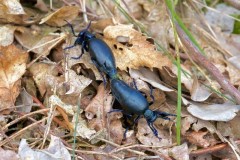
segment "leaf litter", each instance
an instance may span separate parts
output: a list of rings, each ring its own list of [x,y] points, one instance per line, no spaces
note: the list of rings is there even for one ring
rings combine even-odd
[[[1,136],[1,158],[11,155],[11,159],[30,157],[44,159],[71,159],[71,146],[73,142],[72,132],[76,132],[76,154],[83,159],[105,159],[144,158],[149,159],[154,158],[186,160],[196,158],[200,159],[204,157],[209,159],[224,158],[239,158],[238,148],[240,131],[238,110],[240,106],[228,101],[229,96],[204,68],[194,64],[184,46],[180,46],[181,65],[183,69],[181,78],[183,89],[182,125],[181,129],[182,141],[181,145],[176,145],[176,135],[175,118],[170,121],[158,119],[154,124],[162,140],[160,141],[153,135],[144,118],[140,119],[137,124],[129,128],[124,138],[124,133],[128,124],[124,121],[122,113],[108,113],[113,108],[122,109],[112,95],[108,80],[106,88],[102,82],[102,78],[87,52],[81,59],[71,59],[81,54],[81,45],[68,50],[62,50],[77,40],[65,31],[70,31],[64,20],[71,22],[76,30],[80,30],[79,26],[87,26],[86,21],[92,20],[91,32],[107,43],[113,52],[120,78],[130,85],[135,81],[138,89],[146,96],[147,100],[151,102],[151,91],[155,98],[150,107],[154,110],[160,110],[165,112],[176,113],[177,69],[172,60],[176,56],[174,35],[166,8],[162,0],[153,2],[149,1],[121,1],[121,6],[137,21],[147,28],[151,38],[140,32],[140,28],[128,23],[129,19],[119,10],[113,1],[92,2],[80,5],[76,2],[61,1],[57,2],[52,1],[52,6],[42,1],[26,6],[24,2],[1,0],[0,13],[0,22],[5,24],[0,26],[1,37],[0,42],[0,109],[1,127],[8,126]],[[214,8],[203,13],[204,7],[197,2],[193,1],[183,5],[179,2],[185,17],[182,17],[204,50],[207,57],[234,86],[239,88],[240,77],[238,63],[239,35],[232,33],[234,20],[228,16],[214,11]],[[52,113],[53,122],[36,126],[31,126],[44,120],[47,115],[35,113],[40,107],[48,107],[53,106],[58,109]],[[50,145],[44,144],[45,149],[35,150],[43,145],[44,129],[51,135]],[[233,10],[225,4],[220,2],[215,6],[217,10]],[[172,55],[168,56],[166,52],[157,50],[156,41]],[[17,117],[30,114],[24,121]],[[16,144],[13,151],[8,150],[12,143]],[[28,130],[23,135],[23,129],[31,127],[35,130]],[[216,149],[219,145],[226,145],[221,149]],[[216,90],[222,93],[216,95]],[[77,99],[81,93],[81,100]],[[13,142],[10,137],[15,137]],[[12,152],[18,149],[18,153]],[[231,148],[224,143],[230,144]],[[44,12],[39,13],[38,9]],[[16,123],[17,127],[12,126]],[[77,111],[80,106],[80,112]],[[75,6],[71,6],[74,2]]]

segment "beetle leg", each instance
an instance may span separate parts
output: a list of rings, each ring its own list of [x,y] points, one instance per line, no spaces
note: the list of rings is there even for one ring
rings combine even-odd
[[[113,112],[123,112],[123,110],[119,109],[113,109],[109,111],[108,114],[112,113]]]
[[[140,115],[138,115],[134,120],[134,124],[136,124],[140,118]]]
[[[134,78],[133,81],[133,86],[134,86],[137,91],[138,89],[138,88],[136,84],[136,80]]]
[[[125,132],[124,130],[123,140],[127,139],[126,138],[126,134],[129,129],[129,127],[126,127]]]
[[[152,98],[152,102],[149,103],[154,103],[155,99],[153,95],[153,89],[152,85],[148,84],[150,88],[150,97]]]
[[[74,47],[76,46],[74,45],[66,47],[65,46],[64,50],[73,48]]]
[[[84,53],[82,53],[77,57],[71,57],[72,59],[76,59],[76,60],[81,58]]]
[[[158,137],[158,132],[155,127],[154,127],[152,122],[148,122],[148,124],[154,135],[160,140],[163,138]]]
[[[92,59],[92,61],[98,70],[103,80],[104,86],[106,89],[106,80],[101,70],[99,69],[100,67],[94,59]]]
[[[167,116],[177,116],[174,114],[168,113],[160,111],[154,111],[156,114],[158,118],[162,118],[162,119],[171,121],[171,119]]]
[[[72,32],[75,37],[79,37],[75,34],[75,32],[71,23],[70,24],[67,20],[63,20],[66,21],[68,25],[71,29]]]

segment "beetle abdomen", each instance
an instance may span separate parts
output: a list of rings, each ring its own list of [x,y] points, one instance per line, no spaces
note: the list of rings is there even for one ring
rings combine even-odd
[[[132,88],[128,86],[125,82],[118,79],[112,79],[111,82],[111,89],[113,94],[122,106],[127,113],[141,115],[148,109],[148,103],[146,99],[139,91]]]
[[[89,52],[91,57],[97,64],[100,70],[105,73],[110,77],[115,76],[117,73],[116,68],[115,59],[111,50],[109,46],[102,40],[100,39],[94,38],[89,41]]]

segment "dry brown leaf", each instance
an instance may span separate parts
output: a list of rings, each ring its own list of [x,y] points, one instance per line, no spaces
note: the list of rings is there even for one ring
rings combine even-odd
[[[80,9],[76,6],[64,6],[53,13],[49,15],[41,20],[40,24],[46,23],[51,26],[56,26],[60,27],[66,24],[66,22],[64,20],[72,21],[73,20],[77,17],[79,10]]]
[[[46,86],[46,79],[47,75],[55,75],[56,77],[57,73],[56,68],[55,69],[56,65],[49,64],[43,63],[34,63],[29,69],[29,70],[32,74],[35,82],[40,92],[40,93],[42,97],[46,92],[48,88],[48,86]],[[51,84],[53,84],[57,81],[55,81]],[[48,83],[50,80],[51,79],[48,79]]]
[[[111,139],[115,142],[113,143],[121,144],[122,140],[123,140],[124,132],[124,128],[122,126],[122,122],[118,119],[116,120],[111,121],[109,129]]]
[[[69,68],[70,68],[76,64],[81,63],[79,64],[84,64],[87,69],[91,69],[93,71],[96,78],[96,80],[102,80],[102,78],[98,70],[94,64],[93,63],[89,54],[87,53],[83,54],[83,56],[79,59],[74,59],[70,57],[77,57],[82,53],[81,50],[81,46],[77,46],[73,48],[70,49],[72,50],[67,51],[67,54],[69,58],[68,60],[68,64]],[[64,45],[63,45],[64,48],[68,46]],[[72,40],[73,41],[76,39]]]
[[[172,141],[170,136],[168,130],[165,130],[162,126],[160,127],[155,125],[155,129],[156,128],[158,132],[158,136],[162,138],[162,140],[160,140],[154,135],[152,131],[149,127],[145,119],[146,118],[141,118],[138,122],[138,129],[137,134],[136,136],[141,143],[146,145],[161,146],[167,146],[171,145],[171,141]]]
[[[209,140],[204,138],[204,136],[208,134],[208,132],[198,131],[200,132],[191,131],[193,132],[187,132],[189,133],[185,134],[187,140],[191,143],[201,147],[205,148],[209,146],[210,146],[210,142]]]
[[[31,51],[39,54],[48,55],[51,49],[61,42],[61,36],[63,35],[54,34],[50,34],[57,30],[57,28],[51,28],[47,26],[43,26],[39,27],[37,26],[33,26],[30,28],[22,27],[18,27],[18,32],[15,32],[15,37],[18,42],[23,46],[29,50],[33,50]],[[58,41],[59,39],[59,43]]]
[[[40,63],[34,63],[29,69],[33,76],[34,80],[37,85],[42,96],[46,93],[50,96],[53,94],[53,89],[55,88],[56,93],[61,96],[61,100],[65,102],[65,103],[76,104],[76,102],[77,98],[82,91],[93,81],[81,75],[77,75],[73,70],[69,69],[65,74],[65,75],[58,76],[59,70],[58,71],[58,66],[54,64]]]
[[[49,10],[46,3],[42,0],[37,0],[37,4],[35,4],[35,7],[44,12],[50,11]]]
[[[89,119],[93,119],[95,115],[103,121],[104,121],[104,118],[102,117],[105,117],[107,113],[108,112],[110,111],[112,106],[111,105],[113,96],[109,94],[109,90],[104,88],[104,87],[103,83],[99,85],[98,89],[97,94],[92,100],[90,104],[86,107],[85,112],[85,116]]]
[[[28,54],[24,51],[17,48],[13,45],[11,45],[7,47],[2,47],[0,46],[0,93],[0,99],[1,103],[0,104],[0,108],[10,107],[14,106],[15,101],[20,91],[21,79],[20,81],[21,76],[25,73],[26,67],[26,63],[28,58]]]
[[[88,119],[90,119],[90,124],[92,129],[93,128],[98,131],[103,129],[106,128],[107,120],[106,118],[108,113],[111,109],[112,105],[112,95],[108,94],[109,91],[105,90],[104,86],[102,83],[98,88],[98,92],[96,96],[92,99],[91,103],[87,106],[85,110],[85,114]],[[93,117],[97,116],[96,117],[96,118]]]
[[[220,133],[224,136],[229,137],[231,137],[235,139],[240,139],[240,123],[239,125],[240,118],[239,113],[236,117],[227,123],[223,122],[218,122],[217,124],[217,128]]]
[[[141,33],[137,31],[132,28],[132,25],[118,25],[116,26],[108,26],[104,31],[104,41],[109,45],[113,52],[115,57],[117,67],[121,70],[125,70],[126,72],[127,68],[130,68],[137,69],[144,66],[149,68],[151,69],[154,67],[160,69],[164,66],[169,66],[169,68],[172,64],[170,60],[160,52],[156,50],[154,45],[147,41],[147,37],[143,36],[142,33]]]

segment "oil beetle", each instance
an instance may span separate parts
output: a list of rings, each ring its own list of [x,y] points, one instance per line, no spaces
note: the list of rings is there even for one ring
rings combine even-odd
[[[117,76],[117,71],[115,61],[115,59],[112,52],[110,48],[103,40],[96,38],[96,36],[88,31],[89,28],[91,24],[91,21],[89,24],[86,29],[82,30],[78,35],[76,35],[73,28],[71,24],[65,20],[70,28],[71,28],[73,35],[77,38],[72,46],[71,46],[64,48],[64,50],[72,48],[76,46],[76,45],[80,45],[83,47],[81,48],[82,52],[81,55],[78,57],[71,57],[74,59],[80,59],[81,57],[84,53],[84,51],[86,51],[90,53],[91,59],[100,72],[100,73],[103,72],[109,76],[111,78],[109,79],[116,78]],[[102,74],[103,80],[104,78]]]
[[[145,118],[149,126],[153,133],[157,138],[161,139],[162,138],[158,137],[158,133],[154,126],[153,127],[153,123],[157,118],[161,118],[166,120],[170,120],[171,119],[167,116],[175,116],[177,115],[168,113],[164,112],[158,111],[153,111],[149,109],[149,105],[146,99],[138,90],[134,89],[129,86],[123,81],[119,79],[115,78],[116,79],[111,79],[111,89],[112,93],[114,96],[122,106],[123,108],[123,113],[126,114],[131,115],[135,114],[138,116],[135,120],[135,122],[139,119],[142,114]]]

